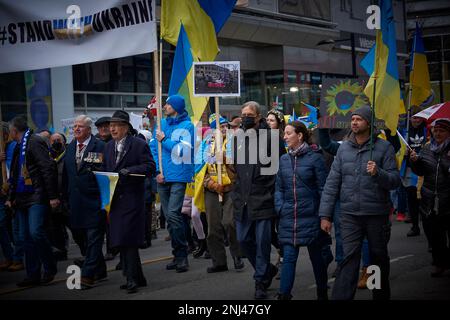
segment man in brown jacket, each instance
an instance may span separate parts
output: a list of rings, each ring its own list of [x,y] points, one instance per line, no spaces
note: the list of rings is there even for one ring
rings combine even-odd
[[[227,164],[226,158],[227,148],[231,148],[227,142],[226,137],[228,126],[227,120],[219,116],[219,121],[222,138],[223,161],[222,168],[222,183],[218,183],[218,165],[216,159],[216,152],[217,144],[213,136],[212,138],[207,155],[206,171],[204,180],[205,194],[205,203],[208,227],[207,245],[212,258],[213,266],[206,269],[208,273],[220,272],[228,270],[226,253],[225,248],[225,236],[227,237],[230,245],[230,251],[234,261],[234,267],[236,270],[244,268],[244,264],[241,258],[240,250],[236,235],[236,228],[233,213],[233,207],[230,192],[235,179],[235,171],[232,164]],[[215,130],[216,126],[215,114],[210,116],[210,128]]]

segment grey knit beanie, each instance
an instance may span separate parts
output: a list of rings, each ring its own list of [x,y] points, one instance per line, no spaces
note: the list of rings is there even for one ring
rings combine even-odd
[[[361,116],[364,119],[370,124],[372,119],[372,110],[370,106],[369,105],[365,105],[352,112],[352,116],[355,115]]]

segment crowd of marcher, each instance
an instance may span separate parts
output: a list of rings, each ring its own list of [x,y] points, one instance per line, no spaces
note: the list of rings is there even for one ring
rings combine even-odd
[[[14,272],[25,269],[26,277],[16,285],[23,287],[52,283],[57,272],[57,261],[67,259],[69,237],[78,245],[82,258],[73,262],[81,268],[81,289],[88,289],[107,278],[106,261],[120,256],[116,269],[122,270],[126,282],[119,288],[133,294],[148,284],[141,265],[139,250],[150,247],[161,219],[167,228],[174,258],[165,267],[180,274],[189,270],[189,256],[212,258],[206,273],[225,272],[229,270],[226,250],[228,246],[234,269],[243,270],[245,258],[254,270],[255,299],[265,299],[274,279],[279,279],[278,300],[289,300],[294,286],[299,249],[306,246],[312,264],[319,300],[328,300],[328,266],[335,259],[338,268],[331,275],[336,278],[330,297],[336,300],[353,300],[357,288],[365,288],[368,277],[367,266],[376,264],[381,272],[381,287],[373,289],[373,299],[390,299],[388,244],[392,218],[413,223],[407,237],[420,235],[420,220],[428,242],[434,268],[430,276],[439,277],[450,267],[450,119],[436,119],[428,128],[424,120],[413,116],[405,136],[409,144],[403,156],[400,138],[386,130],[371,129],[372,111],[368,104],[352,112],[350,130],[310,129],[298,120],[286,122],[286,118],[279,110],[271,110],[264,116],[258,103],[250,100],[241,107],[241,114],[229,120],[215,114],[210,115],[207,125],[196,129],[189,117],[183,96],[171,95],[163,108],[165,116],[158,128],[153,113],[146,112],[150,125],[148,130],[137,131],[132,127],[128,113],[121,110],[94,122],[86,115],[79,115],[74,122],[72,141],[66,141],[66,135],[45,130],[35,134],[28,126],[25,117],[14,117],[3,130],[5,144],[0,159],[7,166],[0,198],[0,239],[4,260],[0,265],[0,270]],[[120,176],[107,214],[102,208],[100,191],[94,171],[113,172]],[[271,262],[272,246],[276,251],[277,261]],[[92,133],[94,124],[99,132],[95,137]],[[332,250],[332,231],[334,231],[334,257]]]

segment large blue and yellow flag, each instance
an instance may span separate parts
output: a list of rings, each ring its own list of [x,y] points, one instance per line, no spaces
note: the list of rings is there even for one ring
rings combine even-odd
[[[386,127],[390,129],[392,135],[395,135],[398,123],[399,114],[405,113],[404,103],[401,99],[401,94],[399,82],[397,56],[396,39],[395,24],[393,15],[392,0],[381,0],[381,30],[377,30],[375,45],[361,62],[361,66],[371,75],[364,92],[374,107],[373,95],[374,81],[376,78],[375,109],[375,116],[379,119],[385,121]]]
[[[180,31],[172,69],[171,80],[169,86],[169,95],[178,94],[184,97],[186,106],[186,110],[190,116],[194,125],[198,122],[201,117],[208,102],[208,97],[194,97],[193,92],[194,83],[193,82],[193,62],[198,60],[192,53],[191,46],[183,25],[181,25],[181,29]]]
[[[109,214],[114,193],[119,177],[118,173],[108,172],[104,172],[94,171],[95,176],[99,187],[101,199],[101,208],[106,211],[108,220],[109,220]]]
[[[410,58],[410,81],[411,99],[409,103],[410,106],[420,106],[429,101],[433,98],[433,94],[431,88],[428,66],[421,31],[418,22],[416,22],[416,26],[412,50]]]
[[[213,61],[219,52],[216,35],[221,29],[230,15],[237,0],[162,0],[162,6],[161,29],[161,37],[176,47],[174,60],[169,88],[169,95],[176,94],[180,94],[185,98],[186,108],[194,124],[196,124],[203,113],[208,101],[206,97],[193,97],[193,62],[198,61]]]

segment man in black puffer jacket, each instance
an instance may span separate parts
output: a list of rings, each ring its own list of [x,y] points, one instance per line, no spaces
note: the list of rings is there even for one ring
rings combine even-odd
[[[234,158],[236,174],[236,181],[231,195],[233,202],[237,236],[243,251],[255,270],[254,276],[255,284],[255,299],[266,299],[266,291],[278,271],[277,267],[270,263],[271,239],[272,220],[276,216],[274,206],[274,191],[280,151],[285,146],[277,146],[279,139],[271,139],[271,130],[261,116],[260,108],[257,102],[251,101],[245,103],[241,109],[242,124],[245,133],[240,129],[235,133],[234,150]],[[268,159],[263,159],[262,155],[267,155]],[[273,143],[275,148],[271,148]]]
[[[419,210],[424,215],[429,218],[431,226],[431,239],[433,262],[435,268],[431,274],[432,277],[440,277],[450,266],[450,249],[447,243],[447,235],[450,235],[450,127],[450,119],[445,118],[435,120],[432,124],[432,132],[433,136],[430,143],[425,145],[420,152],[419,157],[415,151],[411,151],[410,158],[411,167],[414,173],[420,176],[424,175],[424,181],[421,190],[421,198]]]
[[[31,286],[51,282],[57,271],[50,243],[44,228],[44,222],[49,210],[48,206],[55,208],[60,204],[57,189],[57,172],[55,162],[51,159],[47,145],[43,138],[33,133],[28,127],[24,117],[15,117],[10,124],[10,135],[18,144],[14,151],[11,166],[10,191],[6,205],[15,209],[20,222],[21,232],[25,239],[25,254],[27,278],[16,284],[21,287]],[[44,268],[44,273],[41,280],[41,262]]]

